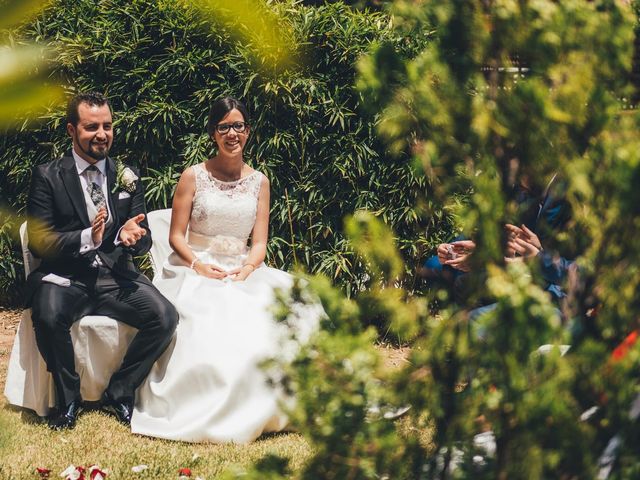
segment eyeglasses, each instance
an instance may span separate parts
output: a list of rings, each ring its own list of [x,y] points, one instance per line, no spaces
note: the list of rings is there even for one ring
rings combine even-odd
[[[215,129],[217,133],[221,135],[225,135],[229,132],[231,128],[237,133],[243,133],[246,129],[248,127],[247,123],[243,122],[234,122],[230,124],[220,124],[216,125]]]

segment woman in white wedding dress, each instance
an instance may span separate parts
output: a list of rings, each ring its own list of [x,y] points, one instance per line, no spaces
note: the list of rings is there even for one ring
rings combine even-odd
[[[269,180],[243,162],[243,150],[250,132],[246,108],[237,100],[227,97],[214,102],[209,116],[208,133],[218,146],[217,156],[183,171],[173,201],[170,241],[173,251],[164,266],[161,278],[154,281],[155,285],[177,308],[180,318],[175,341],[158,361],[147,379],[139,389],[131,426],[134,433],[169,439],[196,442],[251,442],[263,433],[284,430],[288,420],[279,407],[283,398],[278,389],[270,385],[259,363],[280,353],[285,327],[276,323],[270,311],[275,299],[274,289],[291,287],[293,279],[288,273],[265,266],[269,211]],[[298,318],[299,337],[305,338],[317,325],[321,310],[318,306]]]

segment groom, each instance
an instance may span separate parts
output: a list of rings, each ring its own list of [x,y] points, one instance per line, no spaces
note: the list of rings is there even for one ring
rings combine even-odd
[[[104,408],[112,412],[122,423],[129,424],[133,408],[135,391],[170,342],[178,320],[177,311],[133,265],[132,256],[145,254],[153,243],[146,218],[143,186],[136,173],[129,168],[115,163],[108,155],[113,139],[112,113],[107,98],[98,93],[83,93],[72,98],[67,109],[67,131],[73,142],[72,149],[61,158],[34,168],[27,205],[29,248],[34,255],[42,259],[42,265],[27,278],[27,306],[31,306],[37,345],[53,377],[56,391],[57,412],[48,419],[52,429],[72,429],[82,408],[79,376],[76,370],[70,330],[73,323],[87,314],[106,315],[138,329],[119,369],[112,376],[102,399]]]

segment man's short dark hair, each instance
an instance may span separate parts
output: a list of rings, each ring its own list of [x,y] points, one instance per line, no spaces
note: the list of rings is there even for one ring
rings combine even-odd
[[[67,121],[76,127],[79,120],[78,106],[82,103],[85,103],[91,106],[102,106],[106,104],[111,109],[108,99],[102,93],[94,92],[78,93],[69,101],[66,115]]]

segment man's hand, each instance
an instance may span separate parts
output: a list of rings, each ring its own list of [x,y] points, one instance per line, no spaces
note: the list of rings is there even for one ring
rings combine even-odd
[[[135,245],[139,239],[146,235],[146,229],[145,229],[139,225],[145,218],[145,214],[138,214],[138,215],[130,219],[125,223],[120,231],[120,241],[127,247]]]
[[[450,244],[454,258],[445,261],[443,264],[464,272],[469,272],[471,268],[469,260],[476,247],[475,241],[467,240],[463,240],[454,242]]]
[[[543,249],[540,241],[538,236],[532,231],[523,224],[521,230],[520,238],[533,246],[539,250]]]
[[[193,267],[197,274],[204,276],[208,278],[219,279],[223,279],[230,273],[219,267],[213,264],[206,264],[199,261],[196,261]]]
[[[515,257],[515,255],[526,258],[536,256],[542,248],[539,238],[536,234],[524,225],[517,227],[507,223],[506,228],[508,232],[507,251],[506,257],[507,259]]]
[[[105,230],[106,221],[107,217],[107,211],[105,207],[102,207],[98,212],[91,224],[91,233],[93,244],[97,245],[101,244]]]

